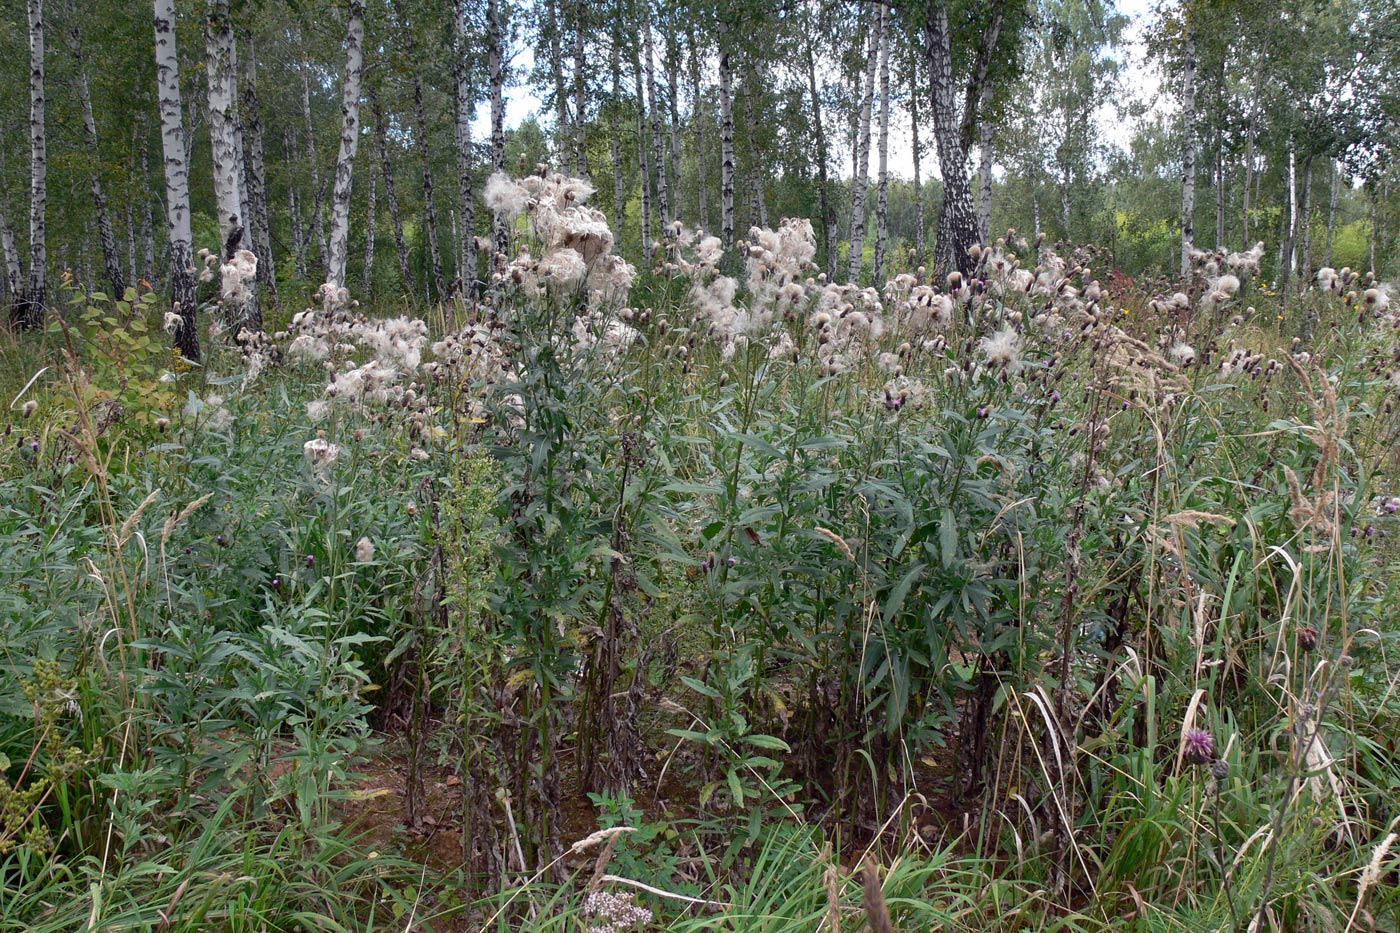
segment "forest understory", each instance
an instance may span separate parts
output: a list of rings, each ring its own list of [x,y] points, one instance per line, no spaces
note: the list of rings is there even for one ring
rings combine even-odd
[[[1151,10],[1058,1],[835,3],[326,0],[126,4],[0,0],[0,139],[0,931],[511,931],[515,933],[1026,931],[1400,931],[1400,309],[1396,175],[1400,7],[1376,2],[1166,2]]]

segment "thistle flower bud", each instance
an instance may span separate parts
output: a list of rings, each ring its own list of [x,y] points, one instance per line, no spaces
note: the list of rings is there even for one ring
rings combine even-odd
[[[1215,758],[1216,744],[1213,734],[1207,730],[1193,729],[1187,731],[1184,738],[1185,759],[1189,762],[1196,765],[1206,765]]]

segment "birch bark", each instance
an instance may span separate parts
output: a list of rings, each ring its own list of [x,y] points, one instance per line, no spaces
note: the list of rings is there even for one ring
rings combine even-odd
[[[344,287],[348,255],[349,215],[354,164],[360,133],[360,105],[363,57],[365,0],[350,0],[345,44],[346,50],[346,64],[342,90],[342,126],[334,180],[328,273],[328,281],[337,287]]]
[[[493,172],[504,172],[505,143],[504,138],[504,95],[505,73],[504,50],[504,22],[499,0],[488,0],[487,10],[488,42],[488,65],[491,106],[491,150]],[[499,215],[494,218],[494,239],[497,252],[504,253],[508,247],[509,233],[505,219]]]
[[[186,359],[196,361],[201,357],[195,317],[196,307],[191,266],[193,261],[188,166],[179,78],[178,53],[175,30],[175,0],[154,0],[154,34],[164,171],[166,186],[166,214],[170,252],[171,309],[181,319],[173,335],[175,346]]]
[[[453,24],[454,49],[453,64],[455,116],[454,127],[458,192],[458,210],[460,217],[461,229],[458,241],[458,277],[463,295],[475,295],[478,265],[475,237],[475,201],[473,189],[471,120],[474,104],[467,65],[468,47],[467,19],[471,0],[457,0],[454,11]]]
[[[372,87],[368,94],[375,122],[375,133],[378,145],[387,203],[389,208],[397,255],[402,288],[409,301],[413,300],[414,289],[400,204],[397,196],[393,168],[388,146],[385,119],[377,94]]]
[[[889,42],[888,31],[882,24],[879,51],[879,66],[880,123],[878,138],[877,196],[876,213],[876,237],[872,283],[878,287],[882,281],[885,263],[888,233],[888,192],[889,180],[888,157],[890,117],[889,56]],[[881,6],[881,18],[887,17],[886,7]]]
[[[90,177],[90,185],[98,227],[99,241],[103,256],[105,274],[112,290],[112,297],[118,299],[125,294],[126,278],[123,272],[112,225],[107,198],[102,183],[98,166],[94,165]],[[78,73],[77,81],[86,141],[94,160],[99,156],[99,145],[89,80],[84,57],[80,29],[75,23],[71,29],[71,47]]]
[[[734,182],[735,170],[732,71],[727,41],[728,25],[722,19],[718,26],[721,141],[721,239],[726,250],[733,247],[735,233],[734,202]]]
[[[855,159],[849,232],[850,250],[847,278],[852,284],[859,284],[866,232],[866,205],[868,186],[870,128],[878,63],[880,39],[885,17],[885,7],[881,5],[879,14],[870,31],[855,142]]]
[[[30,221],[30,263],[27,286],[23,302],[16,306],[19,324],[27,328],[37,327],[41,323],[47,299],[47,250],[46,227],[47,178],[44,0],[27,0],[30,55],[30,112],[29,123],[31,150]]]
[[[1190,253],[1193,247],[1196,170],[1196,102],[1195,83],[1197,64],[1195,31],[1188,26],[1185,38],[1183,84],[1183,147],[1182,151],[1183,173],[1181,212],[1181,255],[1180,274],[1184,280],[1190,273]]]

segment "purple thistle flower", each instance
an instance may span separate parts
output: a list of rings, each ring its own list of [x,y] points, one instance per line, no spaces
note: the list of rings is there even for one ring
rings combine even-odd
[[[1215,758],[1216,746],[1215,739],[1212,733],[1207,730],[1194,729],[1186,731],[1184,744],[1186,761],[1196,765],[1206,765]]]

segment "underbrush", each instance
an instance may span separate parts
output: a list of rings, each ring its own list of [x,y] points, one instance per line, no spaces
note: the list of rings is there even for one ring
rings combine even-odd
[[[644,280],[651,307],[626,306],[631,274],[599,249],[586,281],[569,278],[552,231],[534,223],[517,233],[540,259],[501,263],[485,303],[447,307],[436,323],[368,316],[328,287],[273,340],[214,340],[202,369],[141,342],[158,325],[155,299],[74,295],[74,311],[40,343],[5,347],[16,373],[0,464],[1,763],[4,767],[0,927],[30,929],[834,930],[891,921],[897,929],[1394,929],[1397,923],[1396,527],[1395,325],[1378,297],[1313,288],[1284,304],[1250,291],[1247,256],[1205,256],[1179,296],[1104,295],[1080,255],[1000,241],[980,256],[978,278],[932,284],[906,273],[876,293],[807,278],[809,226],[752,232],[739,302],[708,243],[681,232]],[[400,833],[371,833],[347,815],[368,801],[401,811]],[[390,751],[401,781],[387,797],[360,777]],[[446,866],[420,859],[423,837],[447,835],[458,857]]]

